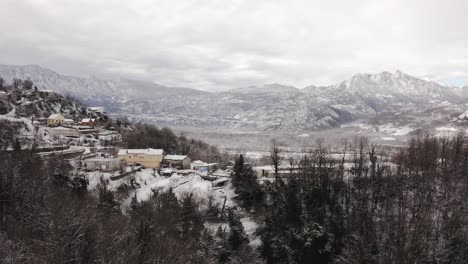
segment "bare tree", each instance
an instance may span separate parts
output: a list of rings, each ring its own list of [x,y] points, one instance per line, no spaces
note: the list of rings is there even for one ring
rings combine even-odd
[[[5,80],[4,79],[0,77],[0,89],[3,89],[5,82]]]
[[[278,187],[278,172],[280,163],[282,162],[284,158],[283,153],[283,149],[281,148],[276,140],[272,140],[271,144],[272,143],[270,151],[270,158],[273,165],[274,166],[276,182],[276,187]]]
[[[341,141],[341,148],[342,156],[340,164],[340,168],[341,178],[343,181],[344,173],[344,166],[346,159],[347,152],[349,147],[349,143],[347,138],[343,138]]]
[[[21,79],[17,78],[13,78],[13,87],[16,89],[20,89],[22,86],[23,81]]]
[[[33,80],[30,80],[29,78],[27,79],[23,82],[23,88],[27,90],[32,90],[32,89],[34,85],[32,81]]]

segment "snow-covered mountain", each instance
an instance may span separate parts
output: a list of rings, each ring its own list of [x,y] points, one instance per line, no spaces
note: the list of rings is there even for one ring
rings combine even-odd
[[[279,84],[270,84],[236,89],[220,92],[207,92],[188,88],[168,87],[156,84],[125,79],[105,80],[93,77],[85,78],[61,75],[55,72],[36,65],[18,66],[0,65],[0,76],[10,82],[13,78],[30,79],[40,88],[49,89],[76,97],[89,105],[102,105],[115,116],[125,116],[135,121],[142,120],[162,126],[183,127],[226,128],[295,132],[331,128],[359,119],[369,120],[383,114],[388,115],[394,113],[418,113],[461,103],[468,95],[468,88],[446,87],[436,83],[416,78],[399,71],[394,73],[386,72],[375,74],[358,74],[347,80],[331,86],[310,86],[303,89]]]

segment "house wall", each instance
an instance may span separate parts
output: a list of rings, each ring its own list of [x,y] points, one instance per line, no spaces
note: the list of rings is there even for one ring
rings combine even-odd
[[[66,128],[62,129],[49,129],[49,133],[55,136],[64,136],[79,137],[80,135],[79,131],[76,129],[69,128]]]
[[[191,163],[191,159],[187,157],[187,159],[186,157],[183,161],[183,169],[190,169]]]
[[[125,161],[129,164],[134,163],[139,163],[149,168],[160,168],[163,157],[162,155],[156,155],[136,154],[132,154],[128,153],[124,155],[119,155],[119,158]]]
[[[64,123],[64,119],[47,119],[47,125],[50,126],[55,126],[62,125]]]
[[[80,122],[80,125],[84,126],[88,126],[92,127],[96,125],[96,123],[94,122]]]
[[[183,160],[164,160],[163,163],[169,167],[176,168],[186,169],[190,169],[191,161],[188,157]]]
[[[116,158],[112,159],[95,159],[83,160],[83,166],[89,171],[97,170],[106,171],[116,171],[120,169],[120,160]]]

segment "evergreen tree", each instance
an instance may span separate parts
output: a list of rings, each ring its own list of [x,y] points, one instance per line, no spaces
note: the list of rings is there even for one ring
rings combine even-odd
[[[197,205],[193,198],[193,194],[189,194],[182,198],[180,216],[181,214],[182,228],[182,236],[193,236],[198,237],[203,228],[203,224],[202,219],[200,215],[197,210]]]
[[[293,178],[291,178],[289,183],[287,187],[286,208],[286,220],[289,225],[296,227],[300,227],[301,223],[302,210],[301,206],[301,202],[299,199],[298,195],[299,189],[298,182]]]
[[[103,211],[107,213],[118,212],[119,208],[118,209],[118,204],[114,197],[114,193],[110,190],[108,189],[106,184],[102,184],[99,188],[99,207],[103,209]]]
[[[239,198],[242,202],[242,204],[245,208],[250,209],[256,202],[261,201],[263,194],[260,186],[257,181],[257,178],[254,172],[250,166],[245,164],[243,155],[241,154],[235,163],[233,172],[232,177],[232,183],[235,188]]]
[[[249,241],[247,236],[245,233],[244,228],[237,213],[232,209],[231,208],[228,212],[228,222],[230,231],[229,232],[228,240],[230,247],[233,251],[237,250],[242,244],[250,242]]]

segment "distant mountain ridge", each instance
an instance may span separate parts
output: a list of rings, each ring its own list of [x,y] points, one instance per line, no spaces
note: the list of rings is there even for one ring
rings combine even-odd
[[[157,84],[125,79],[103,80],[95,77],[85,78],[61,75],[51,70],[35,65],[18,66],[0,65],[0,76],[10,82],[13,78],[30,79],[40,88],[49,89],[76,97],[89,105],[102,105],[115,116],[125,116],[134,121],[143,120],[161,126],[260,130],[287,132],[294,132],[324,129],[335,127],[357,120],[369,120],[383,113],[395,113],[400,112],[415,113],[462,102],[468,97],[468,88],[448,87],[432,82],[416,78],[399,71],[394,73],[386,72],[375,74],[358,74],[345,81],[329,86],[309,86],[303,89],[279,84],[269,84],[235,89],[219,92],[207,92],[189,88],[169,87]]]

